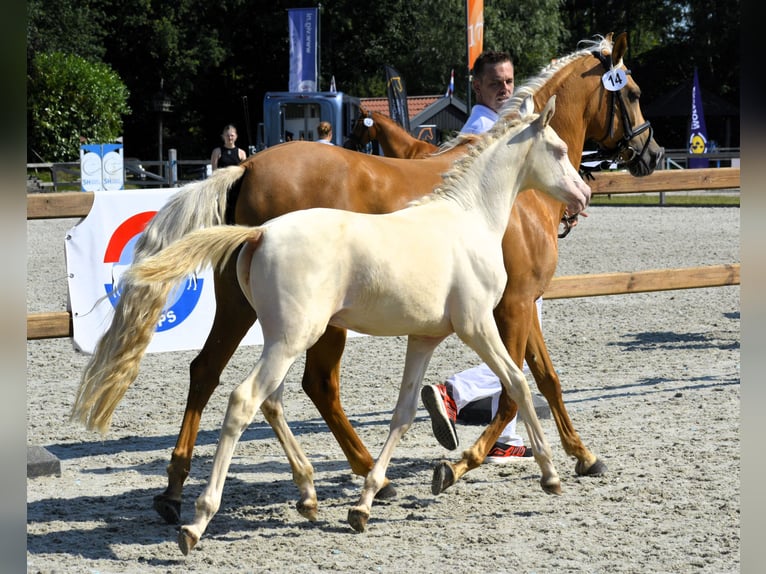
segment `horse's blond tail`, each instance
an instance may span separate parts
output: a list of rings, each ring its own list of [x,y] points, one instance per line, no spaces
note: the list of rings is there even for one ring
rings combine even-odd
[[[80,421],[89,429],[106,433],[110,425],[113,412],[129,387],[137,377],[141,360],[151,340],[172,285],[138,285],[127,277],[119,284],[120,296],[111,325],[100,340],[84,371],[69,419]],[[172,196],[150,221],[136,245],[134,261],[138,262],[162,249],[195,229],[221,225],[224,221],[228,190],[244,175],[244,167],[236,166],[215,171],[211,178],[185,186]]]

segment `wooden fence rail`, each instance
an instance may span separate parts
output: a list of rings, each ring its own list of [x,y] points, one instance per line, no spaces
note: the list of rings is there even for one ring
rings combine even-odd
[[[583,297],[681,289],[712,287],[740,284],[740,263],[701,267],[555,277],[543,295],[547,299]],[[727,189],[740,189],[740,168],[709,168],[689,170],[659,170],[648,176],[637,178],[623,172],[600,172],[594,174],[595,180],[589,182],[593,194],[643,193]],[[46,219],[84,217],[89,213],[94,197],[93,192],[63,192],[59,193],[39,193],[27,195],[27,219]],[[71,312],[43,312],[27,314],[27,340],[37,339],[69,337],[73,335]]]

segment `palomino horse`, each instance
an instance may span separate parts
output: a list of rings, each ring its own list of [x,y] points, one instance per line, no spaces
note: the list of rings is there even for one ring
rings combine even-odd
[[[183,187],[150,221],[136,246],[135,261],[153,253],[192,230],[229,221],[254,226],[293,210],[324,206],[370,213],[390,212],[431,191],[456,158],[466,153],[460,146],[418,161],[368,156],[333,146],[322,146],[309,142],[293,142],[263,150],[238,166],[215,171],[211,178]],[[584,140],[595,139],[606,152],[629,155],[629,167],[635,175],[649,174],[656,166],[663,150],[653,141],[650,130],[638,130],[635,126],[646,126],[639,105],[639,88],[630,76],[618,97],[603,88],[601,78],[608,68],[624,69],[625,36],[621,34],[613,45],[610,36],[562,58],[520,87],[518,92],[533,95],[538,110],[553,93],[561,96],[551,125],[569,146],[570,161],[578,166]],[[183,486],[190,471],[192,455],[202,413],[235,349],[257,318],[238,286],[233,264],[215,274],[216,313],[206,344],[191,364],[188,397],[181,430],[169,464],[167,489],[155,497],[153,508],[172,524],[179,521]],[[89,428],[107,432],[115,408],[137,376],[140,362],[166,301],[155,299],[153,311],[140,319],[131,309],[150,298],[149,289],[124,283],[112,323],[86,366],[71,415]],[[565,206],[533,192],[522,194],[517,204],[531,202],[529,209],[540,210],[539,222],[512,215],[503,243],[507,273],[512,278],[495,313],[502,337],[515,361],[524,357],[525,334],[536,322],[533,301],[544,289],[527,286],[517,293],[514,283],[526,273],[553,273],[556,261],[556,230]],[[354,431],[341,407],[339,386],[340,360],[345,342],[345,330],[331,326],[307,353],[302,385],[335,436],[355,474],[366,476],[374,460]],[[576,470],[581,476],[603,472],[601,461],[583,445],[568,419],[557,422],[566,453],[577,459]],[[534,357],[525,356],[553,411],[565,414],[556,377],[556,387],[544,387],[539,376],[542,370],[556,376],[546,354]],[[536,338],[533,331],[527,344],[544,348],[541,335]],[[268,422],[273,421],[267,400],[261,408]],[[383,488],[377,497],[393,494],[393,488]],[[479,465],[483,458],[470,461]]]
[[[360,116],[355,123],[344,146],[350,148],[359,150],[371,141],[378,141],[383,150],[383,156],[408,159],[422,158],[435,152],[439,148],[428,142],[413,137],[397,123],[392,119],[381,113],[367,110],[362,108]]]
[[[129,272],[136,284],[152,285],[168,294],[179,281],[203,265],[221,265],[245,242],[236,260],[238,282],[260,319],[264,337],[263,352],[249,376],[231,393],[208,483],[196,502],[194,522],[181,527],[178,544],[185,555],[195,546],[220,506],[222,492],[236,444],[265,398],[277,395],[280,419],[283,382],[290,366],[322,336],[328,324],[378,336],[409,335],[403,377],[387,440],[364,484],[358,503],[349,510],[348,521],[356,531],[365,531],[374,496],[384,485],[386,470],[399,441],[414,420],[421,383],[434,349],[453,331],[490,366],[522,411],[545,492],[560,494],[560,482],[523,374],[508,353],[494,323],[493,310],[507,283],[501,243],[515,196],[523,189],[538,189],[567,204],[572,214],[586,208],[591,192],[569,161],[566,146],[548,124],[554,113],[554,95],[540,114],[534,114],[531,97],[516,118],[505,119],[445,176],[444,185],[408,208],[383,216],[320,208],[293,212],[259,227],[219,226],[195,231],[155,255],[135,264]],[[313,468],[283,419],[277,427],[286,430],[283,444],[301,495],[299,508],[311,521],[317,518],[317,498],[313,483]]]

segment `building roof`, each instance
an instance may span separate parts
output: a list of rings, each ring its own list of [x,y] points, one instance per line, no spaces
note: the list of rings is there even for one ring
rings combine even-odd
[[[410,120],[423,111],[423,110],[443,97],[442,95],[434,95],[432,96],[409,96],[407,99],[408,112]],[[362,107],[372,112],[378,112],[390,117],[389,113],[388,98],[384,97],[381,98],[360,98]]]

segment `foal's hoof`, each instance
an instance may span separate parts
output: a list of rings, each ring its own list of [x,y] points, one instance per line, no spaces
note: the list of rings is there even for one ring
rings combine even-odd
[[[584,462],[578,460],[575,468],[577,475],[582,476],[600,476],[604,475],[607,471],[607,466],[598,458],[593,464],[586,468]]]
[[[562,493],[561,484],[559,480],[557,480],[554,482],[546,483],[541,479],[541,485],[544,492],[548,494],[552,494],[559,495]]]
[[[364,532],[370,515],[367,511],[358,507],[356,507],[349,510],[348,517],[348,522],[355,531],[360,532]]]
[[[190,532],[185,526],[180,529],[178,537],[178,544],[181,551],[185,556],[192,550],[199,540],[200,538]]]
[[[374,498],[378,500],[386,500],[395,498],[397,496],[397,492],[391,483],[389,483],[383,487],[376,493]]]
[[[178,524],[180,521],[180,514],[181,502],[171,499],[164,494],[159,494],[154,497],[153,502],[153,509],[169,524]]]
[[[312,522],[316,521],[318,517],[318,508],[316,503],[305,503],[300,501],[296,503],[296,508],[300,515]]]
[[[431,488],[432,494],[437,495],[439,494],[455,483],[455,476],[450,463],[446,461],[442,461],[435,466],[432,479]]]

